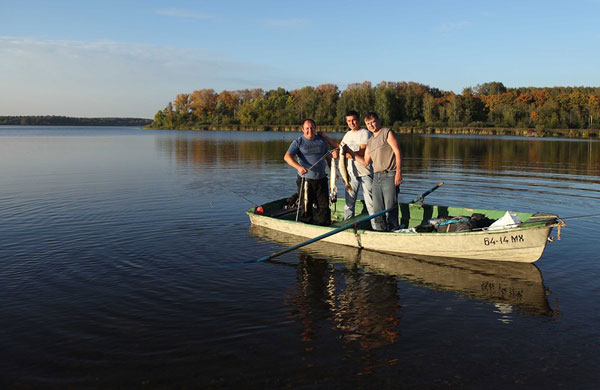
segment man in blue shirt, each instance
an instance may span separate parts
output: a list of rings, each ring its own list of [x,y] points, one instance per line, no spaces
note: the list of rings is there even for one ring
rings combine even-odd
[[[331,224],[331,214],[329,206],[329,199],[327,173],[329,157],[327,140],[316,134],[316,123],[311,119],[306,119],[303,124],[302,129],[303,135],[292,142],[284,157],[284,161],[298,171],[297,185],[300,202],[300,214],[303,222],[327,226]],[[338,150],[333,150],[334,158]],[[307,204],[306,211],[304,206],[305,202]],[[313,204],[317,206],[313,211]]]

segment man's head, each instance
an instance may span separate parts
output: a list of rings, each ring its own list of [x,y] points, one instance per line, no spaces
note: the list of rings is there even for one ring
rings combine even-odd
[[[381,122],[378,116],[375,112],[370,112],[365,115],[365,123],[369,131],[373,132],[378,131],[381,127]]]
[[[316,132],[316,123],[311,119],[306,119],[303,123],[302,130],[304,137],[309,140],[313,140],[315,138]]]
[[[345,119],[348,126],[351,130],[358,130],[360,125],[360,121],[358,112],[357,112],[353,110],[350,110],[346,112]]]

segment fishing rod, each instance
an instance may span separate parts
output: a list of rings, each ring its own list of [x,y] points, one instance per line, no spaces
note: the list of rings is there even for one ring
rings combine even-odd
[[[260,207],[255,203],[253,202],[244,196],[228,188],[222,184],[217,182],[213,182],[216,184],[220,186],[230,192],[236,195],[250,203],[255,207]]]
[[[338,149],[335,149],[335,148],[330,150],[326,153],[320,158],[312,165],[308,168],[307,167],[307,171],[311,170],[313,168],[325,158],[334,151]]]
[[[297,222],[299,218],[300,208],[301,203],[302,199],[302,195],[304,192],[305,178],[303,174],[300,187],[298,191],[298,204],[296,208],[296,216],[295,221]],[[305,209],[305,213],[306,215],[306,211]]]
[[[425,197],[443,185],[444,185],[444,182],[441,182],[429,190],[425,192],[420,195],[415,199],[410,202],[410,203],[414,203],[423,202]]]
[[[600,214],[588,214],[588,215],[570,216],[562,218],[560,219],[575,219],[580,218],[595,217],[600,216]]]

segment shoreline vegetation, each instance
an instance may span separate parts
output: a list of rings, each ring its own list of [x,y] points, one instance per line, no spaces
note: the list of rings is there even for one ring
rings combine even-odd
[[[152,120],[141,118],[127,118],[109,117],[91,118],[56,116],[49,115],[47,116],[0,116],[0,125],[27,126],[137,126],[142,127],[151,124]]]
[[[584,138],[596,139],[600,137],[600,129],[546,129],[524,128],[505,128],[483,127],[421,127],[399,126],[390,126],[397,134],[432,134],[455,135],[493,135],[510,136],[543,137]],[[300,125],[215,125],[207,124],[189,128],[158,128],[150,126],[146,126],[143,128],[154,130],[178,130],[201,131],[236,131],[259,132],[300,132]],[[348,131],[347,126],[327,125],[317,126],[317,131],[327,133],[344,133]]]
[[[216,92],[212,89],[203,89],[180,94],[163,109],[158,111],[147,129],[264,131],[298,131],[302,119],[313,118],[322,132],[346,132],[344,113],[352,109],[364,114],[369,111],[377,112],[385,125],[400,133],[431,134],[471,134],[583,138],[598,138],[600,134],[600,87],[529,87],[507,88],[500,82],[490,82],[466,88],[459,94],[449,91],[444,91],[414,82],[382,82],[374,86],[368,81],[350,84],[342,92],[335,84],[325,84],[315,87],[309,86],[290,91],[280,88],[267,91],[260,89]]]

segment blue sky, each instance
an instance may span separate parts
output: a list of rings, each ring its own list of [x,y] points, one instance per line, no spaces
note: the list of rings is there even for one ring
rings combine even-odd
[[[460,93],[463,88],[490,81],[502,81],[507,87],[530,86],[600,86],[600,0],[567,1],[444,1],[438,0],[406,1],[227,1],[128,1],[0,0],[0,115],[126,116],[151,118],[178,94],[211,87],[217,91],[250,88],[270,89],[280,87],[290,90],[309,85],[335,83],[342,91],[349,82],[413,81]]]

